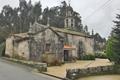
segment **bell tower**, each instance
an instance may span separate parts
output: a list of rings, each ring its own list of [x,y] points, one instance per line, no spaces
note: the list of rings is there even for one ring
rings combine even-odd
[[[70,0],[69,1],[69,6],[66,7],[66,15],[64,21],[64,28],[70,29],[73,30],[75,26],[75,21],[73,13],[74,14],[73,8],[70,6]]]

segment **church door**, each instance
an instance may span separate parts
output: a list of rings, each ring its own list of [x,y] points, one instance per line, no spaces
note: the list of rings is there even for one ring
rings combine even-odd
[[[68,61],[69,59],[69,51],[68,50],[64,50],[64,61]]]

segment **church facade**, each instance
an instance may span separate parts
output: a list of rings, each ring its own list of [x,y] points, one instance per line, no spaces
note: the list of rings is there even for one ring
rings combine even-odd
[[[25,33],[16,34],[10,35],[6,41],[6,49],[5,54],[11,57],[17,56],[16,55],[28,60],[44,61],[43,59],[43,55],[47,54],[48,56],[49,54],[48,58],[52,53],[52,57],[54,54],[54,60],[56,60],[60,62],[70,61],[74,58],[78,58],[77,59],[82,55],[90,55],[88,54],[94,55],[94,40],[90,35],[83,33],[75,31],[75,20],[73,16],[72,17],[73,13],[70,6],[69,5],[66,12],[66,16],[64,20],[64,28],[59,28],[53,27],[49,25],[49,20],[47,25],[38,24],[36,21],[33,25],[30,26],[29,32]]]

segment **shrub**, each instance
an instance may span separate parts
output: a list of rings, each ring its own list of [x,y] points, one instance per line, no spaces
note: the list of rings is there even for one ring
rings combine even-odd
[[[4,42],[0,44],[0,56],[5,56],[5,42]]]
[[[88,55],[84,55],[80,56],[80,60],[95,60],[95,56],[90,54]]]
[[[95,58],[99,58],[106,59],[107,57],[108,56],[104,53],[105,54],[101,53],[96,53],[95,56]]]

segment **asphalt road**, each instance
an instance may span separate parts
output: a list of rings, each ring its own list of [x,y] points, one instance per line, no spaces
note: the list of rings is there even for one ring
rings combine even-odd
[[[32,71],[31,68],[29,68],[25,66],[17,64],[7,61],[6,61],[2,59],[0,59],[0,80],[58,80],[58,79],[51,77],[38,73]]]

